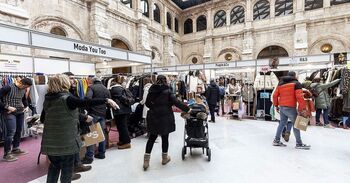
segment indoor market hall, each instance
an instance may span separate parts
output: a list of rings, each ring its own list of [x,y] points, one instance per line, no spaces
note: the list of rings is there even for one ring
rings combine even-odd
[[[49,0],[0,0],[0,183],[97,183],[233,183],[281,183],[347,183],[350,179],[350,151],[347,140],[350,136],[350,11],[350,0]]]

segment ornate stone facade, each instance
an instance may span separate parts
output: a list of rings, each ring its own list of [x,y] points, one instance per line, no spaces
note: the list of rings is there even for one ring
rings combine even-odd
[[[283,16],[278,14],[281,1],[273,0],[264,0],[263,4],[268,10],[266,19],[256,20],[256,3],[261,3],[262,0],[213,0],[205,4],[182,10],[169,0],[148,0],[148,18],[143,14],[145,5],[139,0],[131,0],[132,8],[127,7],[119,0],[37,0],[33,1],[23,0],[0,0],[0,22],[49,33],[52,28],[58,27],[64,31],[67,37],[92,42],[99,44],[110,46],[113,39],[120,39],[128,46],[129,50],[150,55],[154,55],[153,66],[161,66],[181,64],[192,64],[193,57],[197,58],[197,63],[225,61],[228,57],[232,60],[243,60],[256,59],[261,50],[269,46],[279,46],[285,49],[289,56],[295,56],[313,54],[321,54],[320,46],[329,42],[333,48],[332,52],[350,52],[350,10],[350,3],[332,5],[332,0],[323,0],[323,8],[306,11],[304,0],[282,1],[292,3],[291,14],[287,13]],[[81,57],[69,54],[65,55],[41,51],[35,53],[41,55],[51,55],[74,59],[90,59],[87,57]],[[0,52],[30,52],[30,49],[20,49],[13,46],[7,46],[1,45]],[[206,29],[197,33],[197,18],[203,14],[206,18]],[[223,26],[217,26],[214,16],[222,9],[226,15],[222,20]],[[192,24],[193,33],[184,34],[184,23],[188,18],[192,19]],[[156,3],[160,10],[160,23],[154,20],[153,4]],[[240,6],[244,9],[243,14],[231,14],[236,6]],[[167,24],[167,15],[169,11],[171,18],[171,28]],[[174,30],[178,28],[178,33]]]

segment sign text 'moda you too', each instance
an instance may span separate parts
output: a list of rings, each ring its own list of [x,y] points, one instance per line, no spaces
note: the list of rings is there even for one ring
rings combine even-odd
[[[74,50],[87,52],[90,53],[94,54],[107,55],[107,51],[104,49],[100,47],[95,47],[90,45],[86,45],[77,43],[74,43]]]

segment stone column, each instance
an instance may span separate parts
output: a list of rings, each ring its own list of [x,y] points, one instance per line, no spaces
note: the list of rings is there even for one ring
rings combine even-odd
[[[174,50],[173,39],[172,34],[168,33],[169,34],[164,35],[163,40],[164,44],[163,49],[164,49],[163,54],[163,65],[165,66],[176,65],[175,60],[175,55],[173,51]]]
[[[196,18],[198,17],[189,17],[192,19],[193,25],[193,33],[197,32],[197,25]]]
[[[229,27],[230,25],[230,10],[224,12],[226,12],[226,26]]]
[[[245,18],[245,22],[249,22],[253,21],[253,9],[252,0],[246,0],[246,5]]]
[[[111,37],[107,34],[108,25],[107,12],[107,8],[109,4],[107,0],[98,0],[91,3],[90,20],[90,35],[91,41],[92,41],[98,44],[101,44],[110,46]]]
[[[163,32],[167,32],[168,28],[167,30],[167,16],[166,15],[168,10],[166,6],[163,6],[163,12],[161,12],[161,16],[163,17],[161,23],[162,21],[163,28]]]
[[[331,5],[331,0],[323,0],[323,7],[325,8],[329,8]]]
[[[294,56],[298,56],[307,55],[308,53],[308,39],[307,24],[305,23],[302,23],[295,25],[294,42]]]
[[[149,19],[153,21],[154,19],[153,8],[153,4],[154,4],[153,0],[149,0]]]
[[[275,16],[275,1],[270,1],[270,18],[274,18]]]
[[[254,43],[253,34],[251,30],[247,30],[244,34],[243,43],[242,60],[247,60],[254,59],[253,56],[253,47]]]
[[[213,14],[212,9],[208,9],[207,12],[206,19],[207,17],[207,36],[208,36],[212,35],[213,27]]]
[[[212,62],[214,61],[213,50],[213,40],[212,38],[208,38],[206,39],[205,40],[204,45],[204,49],[203,62],[205,63]]]

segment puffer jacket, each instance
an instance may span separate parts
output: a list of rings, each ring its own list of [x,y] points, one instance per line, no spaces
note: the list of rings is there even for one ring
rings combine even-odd
[[[216,83],[212,81],[209,86],[206,93],[206,96],[208,104],[215,105],[220,101],[220,90]]]
[[[297,106],[297,102],[299,105],[298,110],[300,111],[304,109],[305,109],[305,102],[303,96],[302,86],[300,82],[299,82],[295,79],[293,77],[285,76],[286,77],[282,77],[281,81],[278,85],[273,95],[273,104],[275,107],[279,107],[279,106],[296,108]]]
[[[315,83],[311,84],[311,88],[315,90],[318,94],[318,97],[315,97],[315,105],[316,109],[326,109],[330,107],[331,105],[331,100],[327,90],[332,87],[336,85],[340,82],[340,79],[338,79],[326,84]]]

